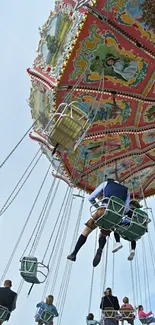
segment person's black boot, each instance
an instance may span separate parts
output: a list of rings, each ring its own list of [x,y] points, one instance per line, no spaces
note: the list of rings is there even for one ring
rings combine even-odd
[[[76,255],[73,253],[69,255],[68,254],[67,259],[72,261],[76,261]]]
[[[93,267],[95,267],[100,263],[102,254],[102,250],[100,249],[98,249],[95,256],[93,260]]]
[[[81,234],[79,237],[79,238],[77,242],[74,250],[71,254],[67,256],[67,260],[68,259],[72,261],[76,261],[76,256],[81,247],[83,246],[87,239],[87,237],[85,237],[85,236]]]

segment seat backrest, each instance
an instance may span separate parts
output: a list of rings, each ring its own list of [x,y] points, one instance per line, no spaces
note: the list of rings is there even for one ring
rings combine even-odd
[[[116,312],[113,307],[105,307],[104,312],[103,310],[104,314],[104,317],[107,318],[115,318],[116,314]]]
[[[122,308],[120,311],[120,312],[122,316],[122,318],[127,319],[125,318],[130,319],[128,318],[133,319],[135,318],[134,312],[135,311],[131,309],[127,309],[123,308],[125,309]]]
[[[140,317],[139,319],[142,324],[147,324],[147,321],[145,317]]]
[[[41,322],[42,320],[44,324],[48,324],[53,322],[54,315],[52,311],[46,310],[44,310],[40,318]]]
[[[134,210],[133,213],[131,220],[130,225],[126,227],[127,226],[119,226],[118,225],[117,230],[121,236],[121,237],[130,241],[137,240],[141,238],[145,233],[147,229],[147,225],[149,221],[147,213],[142,210],[137,208],[137,209]]]
[[[121,221],[124,214],[125,206],[124,207],[124,202],[120,199],[116,197],[112,196],[108,201],[108,203],[106,209],[106,210],[103,216],[97,220],[96,224],[100,227],[106,229],[110,229],[119,224]]]
[[[21,262],[21,271],[29,274],[34,275],[37,273],[37,267],[38,261],[36,257],[23,257],[22,261]]]
[[[107,209],[111,210],[116,213],[120,214],[122,216],[124,215],[124,211],[125,209],[124,203],[120,198],[113,196],[111,196],[108,203],[107,208]]]
[[[21,266],[20,273],[23,278],[26,282],[33,283],[38,284],[36,283],[40,283],[39,282],[37,278],[37,273],[38,261],[36,257],[23,257],[23,259],[21,261]]]
[[[10,313],[8,309],[8,308],[5,307],[0,305],[0,321],[3,322],[7,320],[8,318],[8,316]]]

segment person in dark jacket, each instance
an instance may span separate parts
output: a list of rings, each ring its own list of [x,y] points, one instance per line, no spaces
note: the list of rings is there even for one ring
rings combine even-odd
[[[105,181],[101,184],[89,195],[88,199],[91,204],[97,209],[96,211],[90,219],[86,222],[86,226],[83,231],[81,235],[80,235],[76,244],[74,250],[71,254],[67,256],[67,260],[68,259],[72,261],[76,261],[76,258],[77,254],[81,248],[85,243],[89,235],[97,226],[94,222],[103,215],[106,209],[108,203],[108,199],[112,196],[115,196],[121,199],[124,203],[126,212],[129,210],[130,194],[128,191],[128,188],[122,185],[118,182],[113,179],[108,178],[107,181]],[[103,195],[101,206],[99,206],[97,200],[96,202],[96,198],[101,197],[99,196]],[[107,236],[107,231],[106,234]]]
[[[10,317],[10,314],[12,311],[16,309],[16,307],[17,293],[11,290],[12,284],[11,280],[5,280],[4,285],[4,287],[0,287],[0,305],[4,307],[8,308],[9,313],[8,314],[7,321]],[[0,325],[3,323],[1,322],[0,322]]]
[[[101,300],[100,309],[103,311],[109,307],[111,308],[112,306],[115,311],[119,310],[120,308],[119,302],[117,297],[112,295],[112,291],[111,288],[107,288],[105,292],[105,296],[103,296]]]
[[[107,288],[105,292],[104,291],[105,296],[102,297],[101,301],[100,308],[102,311],[102,317],[104,321],[104,325],[118,325],[117,311],[120,309],[119,302],[117,297],[112,295],[112,291],[111,288]],[[114,312],[112,311],[110,310],[114,310]]]

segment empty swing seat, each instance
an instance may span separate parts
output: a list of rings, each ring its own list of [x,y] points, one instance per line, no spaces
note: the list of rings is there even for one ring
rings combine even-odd
[[[87,115],[83,112],[77,107],[75,105],[71,104],[72,105],[65,105],[65,109],[61,112],[59,112],[59,110],[54,114],[53,119],[56,121],[51,132],[50,133],[49,138],[49,142],[55,147],[58,143],[58,150],[64,152],[62,151],[67,151],[79,137],[83,134],[86,129],[88,124],[87,121]]]
[[[42,263],[38,262],[37,258],[28,256],[29,257],[23,257],[21,261],[21,266],[20,273],[23,279],[27,282],[35,284],[43,283],[46,279],[48,274],[48,267],[46,266]]]
[[[147,230],[148,223],[151,221],[148,217],[147,213],[142,210],[138,208],[136,208],[133,212],[130,224],[125,226],[119,225],[116,228],[121,237],[129,241],[137,240],[141,238],[145,233]]]
[[[99,219],[95,221],[96,225],[100,227],[101,228],[109,230],[111,229],[120,223],[124,214],[125,209],[124,202],[120,199],[114,196],[113,196],[108,199],[108,203],[106,209],[104,213]]]
[[[8,308],[5,307],[0,305],[0,321],[1,323],[9,319],[8,318],[8,317],[10,313],[8,309]]]
[[[54,316],[55,316],[53,312],[49,310],[44,310],[44,309],[40,307],[37,312],[36,317],[35,315],[35,320],[41,323],[46,324],[52,323],[53,321]]]

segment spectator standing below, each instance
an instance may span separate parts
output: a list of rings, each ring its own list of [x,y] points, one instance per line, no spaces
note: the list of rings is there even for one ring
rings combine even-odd
[[[4,283],[4,287],[0,287],[0,305],[7,308],[9,312],[7,318],[7,320],[9,320],[11,312],[16,309],[16,307],[17,293],[11,290],[12,284],[11,280],[5,280]],[[0,322],[0,325],[2,324],[1,320]]]

